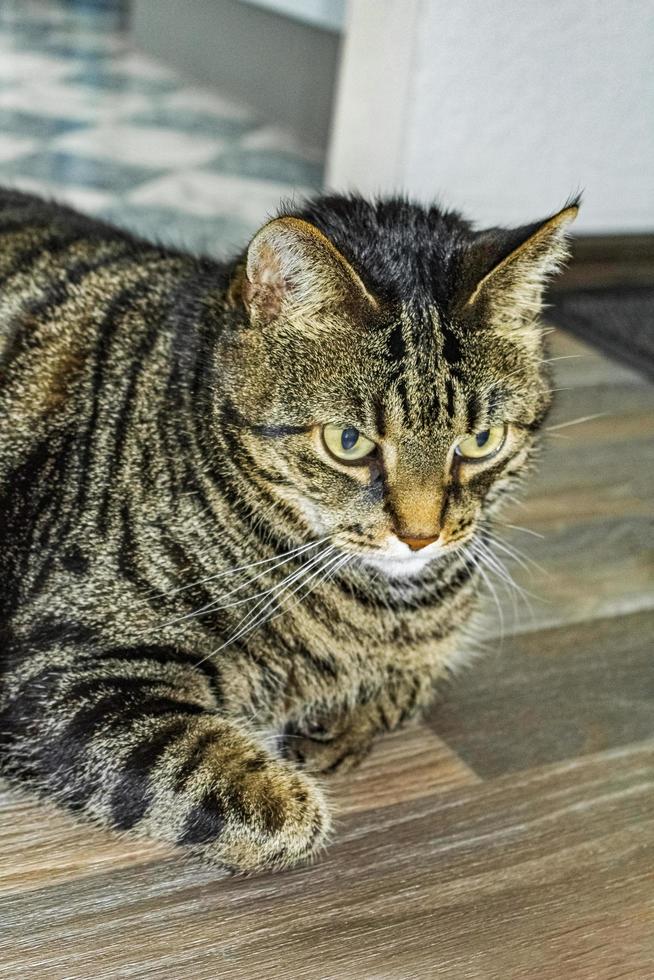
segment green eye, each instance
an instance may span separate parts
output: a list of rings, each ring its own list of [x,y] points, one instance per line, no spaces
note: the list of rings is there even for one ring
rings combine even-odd
[[[322,431],[324,444],[332,456],[343,462],[357,462],[372,454],[376,447],[375,443],[360,433],[357,428],[350,426],[344,428],[331,424],[325,424]]]
[[[491,427],[480,432],[468,435],[458,443],[454,452],[465,459],[476,460],[491,456],[501,448],[505,440],[506,426],[502,425]]]

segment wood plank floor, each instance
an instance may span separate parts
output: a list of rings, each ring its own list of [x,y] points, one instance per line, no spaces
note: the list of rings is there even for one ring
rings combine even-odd
[[[560,333],[551,339],[559,401],[551,426],[582,416],[604,413],[590,422],[554,429],[525,503],[505,519],[543,536],[506,528],[506,542],[521,548],[543,571],[508,564],[518,583],[531,594],[513,603],[500,585],[487,605],[487,651],[447,686],[423,725],[384,739],[359,772],[332,780],[328,789],[339,813],[334,844],[313,868],[250,879],[227,878],[177,858],[162,846],[117,839],[4,787],[0,789],[0,976],[10,978],[148,978],[328,980],[334,978],[481,980],[652,980],[654,970],[654,385]]]

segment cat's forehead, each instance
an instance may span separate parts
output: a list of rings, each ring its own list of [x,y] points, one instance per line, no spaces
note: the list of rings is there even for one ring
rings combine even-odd
[[[369,432],[396,439],[419,433],[467,429],[499,417],[509,397],[511,385],[515,380],[516,357],[505,345],[482,333],[471,332],[467,325],[449,317],[434,305],[410,303],[396,306],[374,325],[360,332],[353,324],[346,344],[340,339],[332,348],[326,339],[324,349],[324,373],[315,382],[322,410],[330,408],[339,422],[357,422]]]
[[[322,339],[326,362],[334,372],[350,374],[354,365],[364,381],[371,378],[386,385],[402,377],[411,383],[415,396],[429,387],[453,377],[472,383],[477,379],[482,383],[515,368],[516,352],[488,329],[476,329],[469,323],[433,303],[396,303],[384,311],[375,322],[363,325],[351,321],[344,335]]]

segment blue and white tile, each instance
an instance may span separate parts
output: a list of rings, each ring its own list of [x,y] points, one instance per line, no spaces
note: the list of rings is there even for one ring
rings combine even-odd
[[[18,25],[33,26],[45,25],[51,29],[89,30],[98,33],[103,33],[107,30],[114,30],[120,19],[120,8],[125,6],[114,2],[103,6],[87,4],[77,0],[26,0],[3,0],[3,14],[7,21],[12,21]]]
[[[72,24],[68,26],[52,30],[49,35],[47,46],[48,53],[60,57],[78,57],[82,56],[89,59],[93,56],[101,60],[109,57],[118,58],[125,54],[128,49],[128,41],[125,35],[121,33],[86,29],[78,24]]]
[[[246,228],[253,231],[270,216],[276,213],[281,201],[291,197],[300,199],[312,193],[312,189],[307,187],[292,188],[289,184],[270,181],[245,180],[236,176],[217,174],[202,169],[169,174],[144,183],[127,195],[127,201],[136,205],[172,208],[191,215],[223,215],[241,220]]]
[[[281,199],[314,193],[322,174],[322,152],[293,138],[291,134],[258,118],[247,105],[181,78],[168,67],[131,48],[122,30],[118,0],[0,0],[0,181],[56,199],[172,245],[218,254],[240,249],[268,214],[275,213]]]
[[[104,93],[113,93],[134,92],[151,97],[174,91],[177,87],[175,80],[158,78],[154,79],[129,73],[108,64],[89,63],[83,68],[66,77],[66,82],[79,87],[83,87]]]
[[[75,186],[120,194],[130,192],[139,185],[150,180],[157,171],[152,168],[128,165],[107,160],[58,151],[57,152],[35,153],[20,158],[20,167],[7,169],[7,164],[0,164],[0,176],[9,176],[14,175],[31,178],[53,185]]]
[[[0,164],[11,162],[27,156],[35,150],[38,146],[38,141],[29,138],[6,133],[0,128]]]
[[[22,22],[18,19],[9,17],[5,7],[0,7],[0,30],[2,34],[1,45],[6,48],[22,50],[43,48],[44,43],[49,37],[52,29],[49,25],[42,23],[35,24]]]
[[[124,164],[162,169],[191,168],[203,165],[216,158],[225,146],[224,141],[206,136],[191,135],[168,128],[137,126],[128,123],[115,123],[66,134],[53,142],[54,149],[81,156],[99,158]]]
[[[155,102],[147,111],[130,116],[131,122],[135,125],[150,126],[169,129],[184,133],[210,136],[214,138],[219,138],[229,144],[240,140],[258,125],[255,119],[236,116],[221,116],[201,110],[181,110]]]
[[[2,32],[2,42],[6,48],[17,52],[40,51],[51,57],[67,58],[84,55],[99,57],[107,56],[125,49],[126,40],[109,34],[104,35],[97,32],[91,33],[85,30],[54,27],[50,25],[25,25],[17,24],[10,27],[0,19],[0,32]]]
[[[32,178],[20,174],[16,174],[3,181],[8,186],[68,205],[84,213],[100,214],[114,205],[116,195],[91,188],[74,185],[59,184],[51,180],[45,181]]]
[[[314,188],[321,187],[323,175],[323,165],[309,162],[294,154],[281,151],[271,151],[247,149],[241,144],[226,151],[215,160],[211,168],[222,173],[238,175],[243,177]]]
[[[141,207],[121,200],[100,210],[97,216],[149,239],[175,248],[218,257],[228,257],[241,251],[251,236],[252,228],[237,216],[185,214],[176,208],[155,207],[151,206]]]
[[[44,54],[27,51],[4,50],[0,59],[0,79],[18,83],[31,80],[36,77],[43,80],[48,79],[54,80],[66,75],[70,67],[61,59]]]
[[[28,112],[37,107],[39,112],[44,115],[59,117],[63,115],[73,119],[97,123],[109,119],[124,118],[133,113],[145,111],[151,103],[146,94],[133,92],[117,93],[98,92],[60,81],[50,83],[39,80],[24,85],[0,91],[0,108],[21,110]]]
[[[70,10],[66,4],[37,2],[39,0],[7,0],[2,9],[3,27],[6,22],[11,26],[12,22],[18,25],[32,26],[41,25],[59,25],[70,21]]]
[[[309,162],[320,164],[324,162],[324,148],[299,139],[289,130],[280,126],[267,124],[259,126],[246,134],[241,142],[242,147],[249,150],[276,152],[290,154],[301,158]]]
[[[62,116],[58,117],[46,116],[36,112],[27,112],[19,110],[12,110],[0,108],[0,133],[13,133],[17,135],[32,137],[35,141],[42,141],[47,140],[87,125],[85,122]]]
[[[124,47],[124,41],[118,46],[113,47],[105,41],[95,43],[75,36],[71,37],[66,35],[56,38],[50,38],[47,45],[48,53],[54,57],[65,59],[68,65],[68,74],[72,74],[90,65],[95,65],[105,61],[110,62],[116,57],[115,50],[122,51]]]
[[[181,83],[177,72],[160,63],[142,52],[127,48],[123,53],[116,55],[113,60],[113,66],[116,71],[123,72],[135,78],[147,79],[151,81],[168,82],[173,82],[178,90]]]
[[[251,120],[255,118],[251,108],[237,100],[205,87],[185,85],[176,92],[161,99],[161,105],[168,107],[181,113],[188,111],[199,111],[225,118]]]

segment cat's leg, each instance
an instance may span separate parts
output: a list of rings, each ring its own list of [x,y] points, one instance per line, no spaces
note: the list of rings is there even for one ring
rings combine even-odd
[[[323,797],[315,783],[289,763],[272,756],[246,728],[220,714],[220,687],[205,664],[203,670],[179,650],[160,646],[124,647],[72,643],[70,631],[57,639],[49,627],[23,659],[20,669],[4,678],[0,706],[0,757],[2,767],[58,801],[116,829],[133,831],[201,851],[203,855],[228,867],[244,871],[289,866],[310,856],[324,841],[330,823]]]
[[[374,693],[364,688],[355,703],[336,710],[319,711],[297,723],[289,724],[284,734],[284,755],[311,771],[329,773],[348,771],[360,764],[369,753],[377,735],[392,731],[416,716],[433,699],[434,683],[428,672],[400,672],[392,671],[384,687]]]

